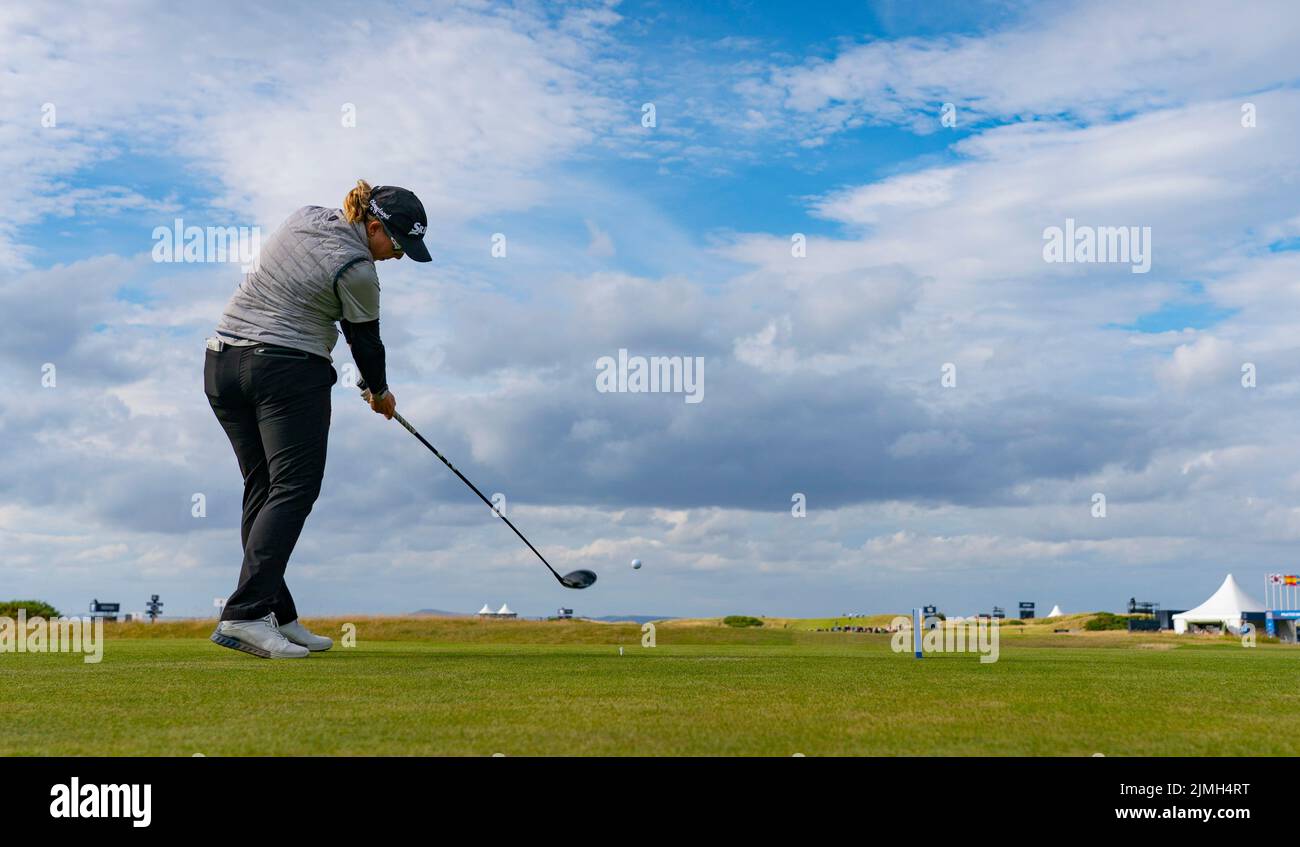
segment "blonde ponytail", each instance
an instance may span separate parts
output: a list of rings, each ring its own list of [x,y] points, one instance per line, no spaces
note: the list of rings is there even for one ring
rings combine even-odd
[[[369,214],[368,210],[372,188],[369,183],[362,179],[358,179],[356,186],[347,195],[344,201],[343,210],[346,220],[351,223],[364,222]]]

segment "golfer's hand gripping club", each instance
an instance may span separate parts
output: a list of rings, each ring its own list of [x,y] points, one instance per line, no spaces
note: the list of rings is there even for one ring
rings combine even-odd
[[[362,397],[376,413],[383,414],[387,419],[391,419],[395,416],[396,398],[391,391],[386,391],[378,397],[374,397],[363,380],[359,378],[358,384]]]

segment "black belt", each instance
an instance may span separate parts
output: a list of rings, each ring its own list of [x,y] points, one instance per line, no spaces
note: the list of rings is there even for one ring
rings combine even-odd
[[[251,346],[254,355],[282,359],[289,359],[306,361],[314,358],[319,359],[323,358],[307,352],[280,346],[259,343]]]
[[[220,352],[228,348],[239,350],[249,349],[253,351],[253,355],[265,356],[277,358],[301,360],[317,359],[326,363],[330,362],[329,358],[298,349],[262,342],[244,345],[236,345],[217,337],[208,339],[208,347],[216,352]],[[230,338],[239,338],[238,336],[226,336]],[[240,340],[252,340],[240,338]]]

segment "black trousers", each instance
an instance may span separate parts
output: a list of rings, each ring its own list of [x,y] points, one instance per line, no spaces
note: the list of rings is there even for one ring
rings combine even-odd
[[[242,527],[243,562],[238,584],[223,609],[222,620],[253,620],[274,612],[280,625],[294,621],[299,617],[283,575],[307,517],[319,495],[326,461],[332,387],[338,378],[333,366],[322,357],[280,347],[258,346],[227,346],[219,352],[207,349],[203,383],[210,405],[232,445],[244,480]]]

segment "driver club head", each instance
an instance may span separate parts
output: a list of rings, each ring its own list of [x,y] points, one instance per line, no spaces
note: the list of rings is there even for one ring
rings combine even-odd
[[[561,577],[561,582],[565,587],[575,589],[584,589],[590,586],[596,582],[598,576],[593,572],[585,569],[573,571]]]

